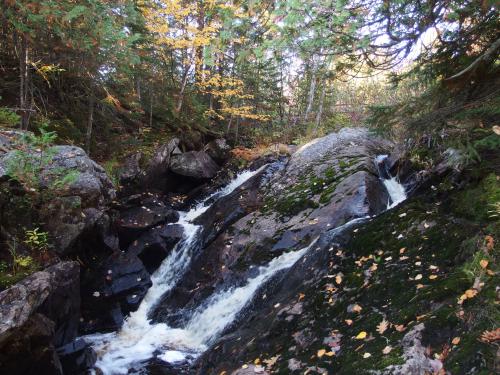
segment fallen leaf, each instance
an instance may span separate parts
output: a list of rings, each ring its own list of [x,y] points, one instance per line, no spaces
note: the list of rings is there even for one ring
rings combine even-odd
[[[382,352],[384,355],[388,354],[392,351],[392,347],[388,345],[382,350]]]
[[[351,325],[353,324],[353,320],[349,319],[347,319],[346,318],[345,323],[350,326]]]
[[[406,247],[405,249],[404,247],[400,249],[399,252],[401,254],[402,254],[406,251]]]
[[[256,365],[260,364],[260,360],[261,362],[260,358],[258,358],[254,360],[254,364]]]
[[[439,276],[435,275],[430,275],[429,278],[431,280],[433,280],[437,278]]]
[[[324,355],[325,355],[326,351],[325,349],[321,349],[317,351],[317,357],[320,358]]]
[[[301,301],[303,298],[304,300],[305,294],[301,293],[300,293],[299,292],[299,296],[298,300]]]
[[[360,305],[356,304],[355,304],[352,309],[352,311],[357,312],[357,313],[361,312],[362,308]]]
[[[418,280],[422,279],[422,274],[419,274],[415,276],[414,280]]]
[[[394,326],[396,330],[396,331],[401,332],[402,332],[407,328],[403,325],[394,325]]]
[[[494,246],[494,240],[492,236],[488,235],[486,237],[485,235],[486,249],[489,251],[493,250]]]
[[[422,284],[417,284],[416,287],[418,289],[420,289],[424,287],[424,285]]]
[[[384,319],[378,324],[376,329],[378,333],[382,334],[386,331],[389,326],[389,322]]]
[[[461,339],[459,338],[461,337],[454,337],[452,341],[453,346],[454,345],[458,345],[459,344]]]
[[[486,269],[489,263],[488,260],[484,259],[483,258],[480,262],[480,266],[484,269]]]
[[[335,278],[335,280],[337,284],[341,284],[342,282],[342,277],[339,273]]]
[[[371,354],[367,352],[363,354],[363,358],[367,359],[367,358],[371,357]]]
[[[335,355],[335,352],[331,351],[330,352],[326,352],[325,355],[331,357]]]
[[[491,343],[495,342],[500,341],[500,328],[496,328],[495,330],[489,331],[487,330],[482,333],[479,339],[481,341],[485,343]]]
[[[366,338],[367,334],[365,331],[361,331],[356,337],[356,339],[357,339],[361,340]]]
[[[242,369],[247,369],[249,366],[247,364],[243,364],[245,365],[242,365]]]

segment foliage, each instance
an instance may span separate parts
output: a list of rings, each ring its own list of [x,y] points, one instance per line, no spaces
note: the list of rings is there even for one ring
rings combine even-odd
[[[0,107],[0,126],[10,127],[14,127],[18,125],[20,120],[20,116],[18,115],[13,111],[9,109],[4,107]]]
[[[50,247],[48,235],[48,232],[40,231],[40,228],[36,228],[32,230],[26,230],[24,243],[30,247],[33,251],[40,252],[47,251]]]
[[[26,190],[39,195],[42,200],[46,198],[45,195],[52,194],[65,188],[75,181],[78,177],[79,172],[56,167],[52,164],[56,151],[52,145],[57,136],[55,132],[46,130],[45,125],[39,129],[41,134],[24,133],[17,147],[7,161],[7,174],[24,186]]]

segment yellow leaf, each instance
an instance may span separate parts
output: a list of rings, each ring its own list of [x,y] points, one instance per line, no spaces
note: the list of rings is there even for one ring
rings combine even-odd
[[[437,278],[439,276],[435,275],[430,275],[429,278],[431,280],[433,280]]]
[[[467,290],[466,290],[464,294],[465,294],[467,298],[472,298],[477,295],[478,291],[474,289],[469,289]]]
[[[258,358],[254,360],[254,364],[257,365],[260,363],[260,358]]]
[[[331,357],[335,355],[335,352],[331,351],[330,352],[326,352],[325,355]]]
[[[368,334],[364,331],[361,331],[356,337],[356,339],[365,339],[367,335]]]
[[[321,358],[324,354],[325,356],[326,350],[324,349],[320,349],[319,351],[318,349],[317,356],[319,358]]]
[[[454,345],[458,345],[461,339],[459,338],[461,337],[454,337],[452,341],[453,346]]]
[[[480,266],[484,269],[486,269],[489,263],[488,260],[484,259],[483,258],[480,262]]]

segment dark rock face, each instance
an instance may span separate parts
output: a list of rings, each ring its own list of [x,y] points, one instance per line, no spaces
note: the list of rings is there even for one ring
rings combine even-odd
[[[90,270],[84,274],[84,278],[82,283],[83,321],[81,328],[84,332],[106,331],[118,329],[123,321],[123,316],[131,311],[135,311],[151,284],[150,276],[143,264],[137,256],[120,252],[116,252],[107,259],[97,271]]]
[[[62,374],[61,365],[54,346],[63,345],[73,340],[76,336],[79,319],[80,300],[79,295],[79,265],[75,262],[62,262],[32,275],[8,289],[0,293],[0,372],[8,374]]]
[[[97,356],[94,350],[82,339],[78,339],[72,342],[56,349],[64,374],[73,374],[77,375],[86,373],[86,371],[92,369],[97,359]]]
[[[130,245],[126,253],[138,256],[149,273],[153,273],[174,247],[183,237],[183,228],[179,225],[174,224],[170,225],[164,225],[153,228],[143,234]]]
[[[171,155],[177,148],[179,144],[179,140],[176,137],[160,147],[156,152],[146,168],[144,181],[145,187],[156,190],[164,191],[168,183],[168,173],[171,162]]]
[[[220,164],[224,163],[229,157],[231,148],[227,143],[225,139],[215,139],[207,144],[204,148],[204,151],[216,162]]]
[[[175,222],[178,220],[179,216],[178,212],[166,206],[162,201],[155,197],[149,197],[140,200],[140,205],[131,207],[124,210],[120,213],[120,217],[118,223],[118,234],[120,238],[120,244],[122,248],[126,248],[134,240],[147,230],[160,224]]]
[[[180,175],[197,179],[208,179],[214,177],[219,169],[218,166],[206,152],[198,151],[192,151],[172,156],[170,168],[173,172]]]

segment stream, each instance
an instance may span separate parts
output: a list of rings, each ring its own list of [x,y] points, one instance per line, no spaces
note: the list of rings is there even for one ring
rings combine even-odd
[[[207,197],[187,212],[180,212],[179,224],[183,227],[184,237],[152,276],[152,285],[138,309],[127,318],[122,328],[117,332],[87,335],[84,339],[91,344],[98,356],[96,365],[105,375],[126,374],[137,365],[154,357],[171,364],[192,362],[211,346],[223,331],[236,319],[238,315],[253,298],[257,291],[280,271],[290,268],[315,244],[314,240],[306,247],[296,251],[286,252],[260,267],[240,286],[216,291],[190,312],[182,328],[173,328],[165,323],[152,322],[150,315],[164,294],[172,290],[189,268],[192,258],[203,248],[200,238],[201,226],[193,224],[194,220],[207,211],[214,202],[231,193],[240,186],[268,166],[264,166],[255,171],[243,171],[225,187]],[[407,198],[405,190],[396,177],[385,178],[380,177],[390,196],[387,206],[388,210]],[[381,155],[374,161],[379,164],[384,161],[386,155]],[[360,220],[359,218],[346,223],[342,228]]]

